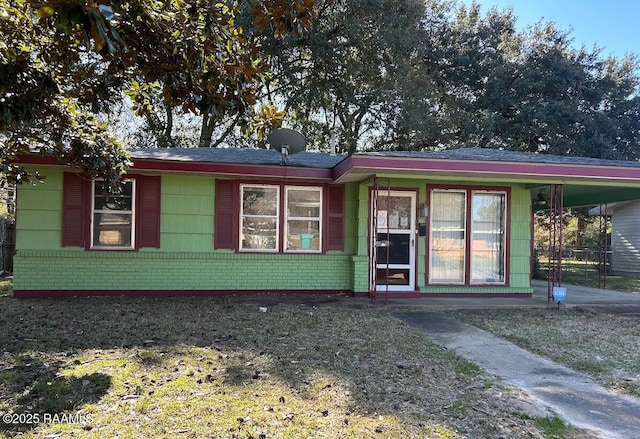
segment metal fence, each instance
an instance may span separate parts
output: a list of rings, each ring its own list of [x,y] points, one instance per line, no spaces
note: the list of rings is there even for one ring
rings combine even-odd
[[[13,256],[15,252],[15,226],[14,222],[6,218],[0,218],[0,277],[13,273]]]
[[[611,274],[611,251],[598,248],[578,248],[564,247],[561,252],[562,264],[562,277],[565,282],[578,281],[593,279],[597,279],[601,276]],[[548,247],[539,247],[535,249],[534,259],[535,263],[534,272],[536,277],[545,278],[548,265],[549,253]]]
[[[590,263],[598,263],[603,254],[607,254],[607,264],[610,264],[610,262],[612,251],[609,249],[606,250],[595,247],[591,248],[587,247],[578,248],[568,247],[562,247],[562,260],[587,262]],[[544,258],[548,258],[549,254],[549,248],[545,246],[540,246],[535,249],[536,256]]]

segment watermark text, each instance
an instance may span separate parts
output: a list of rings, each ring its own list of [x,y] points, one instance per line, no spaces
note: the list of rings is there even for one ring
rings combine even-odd
[[[92,415],[85,413],[3,413],[1,417],[3,423],[8,425],[25,424],[38,424],[42,423],[49,424],[84,424],[92,422]]]

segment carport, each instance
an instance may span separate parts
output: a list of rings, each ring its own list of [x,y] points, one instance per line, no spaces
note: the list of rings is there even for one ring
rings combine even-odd
[[[594,170],[599,178],[596,184],[580,178],[566,178],[560,183],[532,187],[532,216],[535,211],[547,211],[549,219],[549,267],[547,293],[547,297],[549,301],[553,300],[552,290],[554,286],[562,286],[563,224],[563,209],[596,206],[599,210],[599,247],[597,252],[598,260],[598,288],[606,288],[607,264],[609,251],[607,235],[607,205],[611,203],[640,199],[640,187],[638,187],[638,180],[618,170],[610,169],[611,161],[601,160],[601,167]],[[590,162],[595,159],[579,159],[579,161]],[[606,175],[610,175],[608,182]]]

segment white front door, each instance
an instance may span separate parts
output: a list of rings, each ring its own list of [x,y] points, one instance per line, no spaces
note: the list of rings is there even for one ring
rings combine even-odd
[[[372,256],[375,260],[376,265],[372,264],[372,280],[378,291],[415,291],[415,267],[416,193],[412,191],[379,190],[377,194],[377,200],[372,203]]]

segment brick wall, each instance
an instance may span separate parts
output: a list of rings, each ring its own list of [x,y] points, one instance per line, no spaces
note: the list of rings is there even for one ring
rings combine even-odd
[[[351,290],[353,274],[351,257],[342,255],[287,255],[241,254],[230,252],[192,253],[174,253],[144,252],[134,253],[61,251],[20,251],[15,260],[15,271],[21,274],[14,279],[14,289],[19,290],[171,290],[255,290],[267,292],[271,290],[333,290],[342,291]]]

